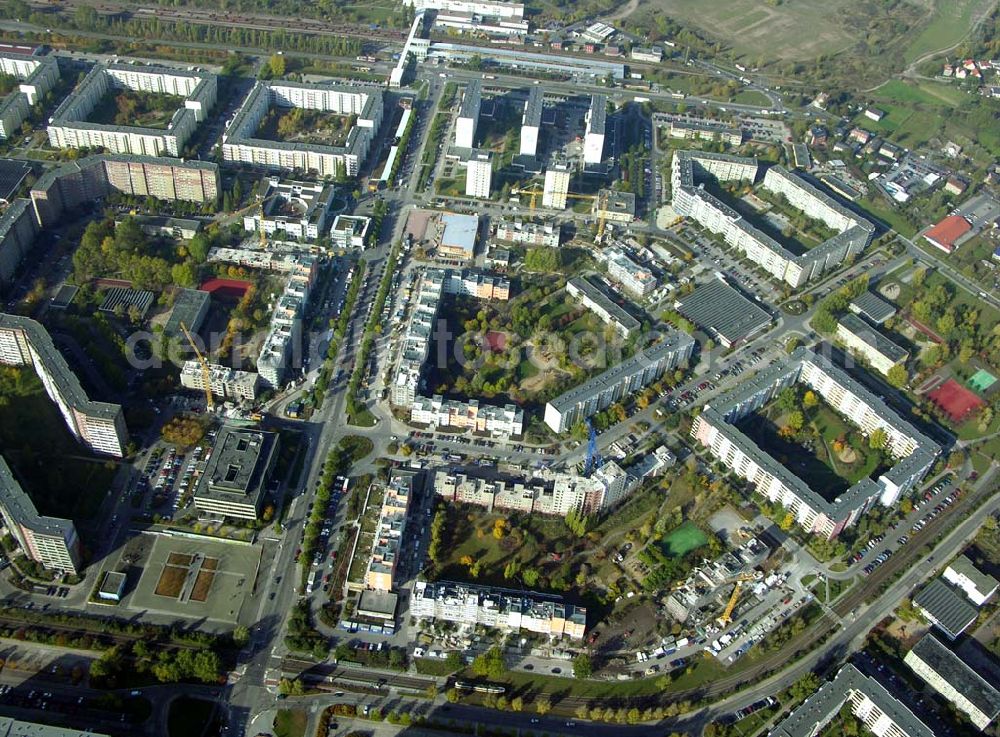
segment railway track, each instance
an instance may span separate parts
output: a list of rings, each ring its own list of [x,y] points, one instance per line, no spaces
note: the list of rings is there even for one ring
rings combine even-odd
[[[151,6],[132,7],[110,3],[93,4],[74,0],[59,0],[55,2],[34,2],[31,7],[50,12],[70,12],[77,7],[86,6],[95,8],[99,14],[140,20],[161,20],[167,22],[244,28],[250,30],[289,31],[289,18],[257,14],[219,12],[188,7],[177,9],[169,7]],[[295,18],[294,30],[297,35],[301,33],[339,37],[353,37],[365,40],[402,43],[406,37],[406,32],[400,30],[383,28],[372,28],[363,24],[350,24],[306,18]]]

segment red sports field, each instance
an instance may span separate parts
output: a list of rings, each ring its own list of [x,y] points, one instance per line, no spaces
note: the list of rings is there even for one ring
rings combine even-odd
[[[932,402],[948,415],[953,422],[961,422],[972,412],[982,407],[985,403],[976,394],[964,387],[953,379],[949,379],[939,387],[927,395]]]

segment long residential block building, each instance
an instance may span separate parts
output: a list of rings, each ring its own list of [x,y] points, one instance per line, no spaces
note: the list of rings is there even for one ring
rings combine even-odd
[[[708,403],[694,422],[691,434],[725,466],[752,484],[755,490],[770,501],[782,504],[806,531],[832,538],[854,523],[876,503],[891,506],[915,487],[931,468],[941,448],[892,410],[843,370],[824,357],[803,347],[798,349],[786,360],[758,374],[730,392]],[[737,427],[736,423],[765,406],[784,389],[798,384],[808,387],[868,437],[877,429],[887,434],[886,450],[896,459],[895,464],[876,479],[866,477],[832,500],[828,500],[759,447]]]
[[[865,675],[852,664],[843,666],[832,681],[826,682],[812,695],[780,722],[768,733],[769,737],[814,737],[822,732],[822,728],[838,717],[845,705],[862,722],[865,728],[877,737],[935,737],[935,732],[906,705],[887,690],[885,686],[873,677]]]
[[[908,352],[863,320],[852,313],[847,313],[838,320],[836,337],[852,353],[859,356],[885,376],[895,366],[905,364],[908,357]]]
[[[545,470],[530,476],[518,476],[499,474],[480,475],[471,470],[439,470],[434,473],[433,486],[435,493],[448,501],[472,504],[492,510],[508,510],[526,513],[564,516],[572,512],[579,514],[598,514],[619,504],[636,488],[637,480],[613,461],[607,461],[587,477],[576,474]]]
[[[512,405],[501,407],[481,404],[476,400],[446,400],[439,396],[428,397],[421,394],[423,366],[429,355],[441,300],[444,294],[456,294],[486,299],[507,300],[511,291],[507,278],[470,271],[460,272],[428,267],[421,273],[412,310],[400,343],[390,394],[390,402],[395,406],[409,409],[413,423],[464,428],[499,436],[520,435],[523,429],[523,411]]]
[[[64,212],[81,206],[88,205],[115,192],[138,197],[152,197],[165,200],[178,200],[202,204],[214,202],[221,194],[219,167],[213,162],[185,161],[162,157],[123,155],[100,155],[89,157],[49,170],[39,178],[30,191],[31,200],[37,221],[42,228],[59,222]]]
[[[40,515],[31,499],[16,480],[4,459],[0,456],[0,514],[7,529],[12,534],[27,557],[50,569],[75,573],[79,571],[81,563],[79,538],[75,526],[71,520]]]
[[[558,223],[525,221],[518,219],[513,220],[501,219],[496,222],[495,229],[495,236],[498,240],[534,246],[559,247],[562,226]]]
[[[434,582],[416,581],[410,603],[410,615],[419,620],[434,620],[469,626],[480,625],[508,632],[528,631],[553,637],[583,638],[586,628],[586,609],[564,603],[561,597],[444,581]]]
[[[310,172],[321,178],[333,177],[339,175],[356,176],[367,157],[383,117],[383,91],[379,87],[297,83],[285,81],[257,82],[223,133],[223,157],[225,161],[260,166],[275,170]],[[257,136],[257,131],[268,112],[273,107],[315,110],[346,116],[356,116],[354,125],[342,146],[266,140]]]
[[[101,147],[113,153],[155,156],[180,156],[187,141],[215,105],[217,97],[217,79],[214,74],[163,67],[126,64],[101,64],[96,65],[70,95],[57,108],[50,119],[47,131],[50,144],[55,148],[90,148]],[[151,94],[175,96],[182,99],[165,129],[149,128],[88,122],[88,118],[106,95],[120,89],[125,89]]]
[[[410,503],[413,495],[413,483],[415,476],[411,473],[394,473],[387,484],[382,488],[383,498],[371,556],[365,578],[365,584],[370,589],[387,592],[392,590],[396,582],[395,576]]]
[[[957,708],[980,730],[986,730],[1000,714],[1000,692],[967,664],[964,660],[944,645],[933,634],[927,634],[905,654],[904,662],[929,685]]]
[[[548,402],[545,409],[544,422],[556,433],[566,432],[576,424],[658,380],[666,371],[675,369],[685,364],[691,357],[696,342],[691,336],[675,331],[668,331],[660,342],[639,352],[632,357]]]
[[[768,168],[761,185],[769,191],[782,194],[791,205],[835,231],[837,235],[798,256],[749,222],[737,211],[706,190],[702,185],[707,179],[721,182],[745,180],[753,182],[758,178],[760,167],[756,159],[695,151],[677,151],[672,162],[672,206],[678,215],[689,217],[713,233],[722,235],[728,245],[740,252],[775,278],[797,288],[838,266],[861,252],[871,243],[875,230],[874,225],[845,207],[801,177],[778,166]]]
[[[283,384],[290,368],[302,365],[302,325],[310,294],[316,278],[318,263],[314,256],[299,254],[285,264],[290,265],[289,278],[273,309],[270,326],[257,360],[257,371],[262,382],[268,387],[278,387]]]
[[[520,436],[523,432],[524,422],[524,413],[522,409],[511,403],[502,406],[482,405],[475,399],[462,400],[444,399],[440,394],[429,397],[417,395],[410,406],[410,418],[411,422],[437,428],[441,427],[456,428],[487,434],[496,437]]]
[[[121,405],[94,401],[87,396],[78,379],[54,344],[49,334],[41,324],[29,318],[0,313],[0,364],[31,366],[39,377],[48,396],[57,406],[69,430],[78,440],[96,453],[122,458],[129,438]]]
[[[40,230],[60,222],[65,211],[84,205],[89,206],[113,192],[171,200],[183,200],[197,202],[214,202],[219,190],[218,165],[206,162],[184,162],[167,158],[124,156],[93,156],[49,170],[39,178],[30,190],[30,198],[16,198],[0,216],[0,286],[9,285],[26,256],[30,253]]]
[[[55,86],[59,79],[59,71],[56,59],[51,56],[41,56],[13,53],[0,51],[0,73],[16,78],[18,82],[17,88],[0,101],[0,140],[5,140],[17,135],[23,122],[29,117],[32,107]]]
[[[581,305],[595,314],[601,321],[610,326],[620,335],[626,339],[637,332],[641,326],[640,322],[616,302],[590,278],[585,276],[571,278],[566,285],[566,290],[568,294],[578,299]]]

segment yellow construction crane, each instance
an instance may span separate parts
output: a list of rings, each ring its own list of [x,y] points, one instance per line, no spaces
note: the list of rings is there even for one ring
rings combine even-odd
[[[222,222],[230,222],[239,218],[252,210],[257,210],[258,218],[258,225],[257,230],[261,248],[266,248],[267,243],[266,236],[263,226],[264,214],[264,205],[271,200],[279,196],[279,193],[274,193],[253,203],[233,212]]]
[[[214,412],[214,398],[211,383],[211,373],[208,360],[205,357],[199,350],[192,336],[184,322],[180,322],[180,327],[195,354],[198,361],[201,367],[203,381],[206,398],[206,408],[209,413]]]
[[[567,192],[565,196],[570,199],[596,201],[600,198],[598,210],[598,223],[597,240],[601,240],[603,236],[606,222],[606,192],[601,195],[592,195],[577,193]],[[544,189],[534,188],[513,188],[510,193],[514,195],[530,194],[529,209],[533,215],[536,208],[536,201],[537,195],[544,193]]]
[[[755,576],[751,574],[744,574],[739,577],[736,582],[731,596],[723,613],[716,621],[721,626],[727,626],[732,620],[732,615],[739,598],[744,582],[755,580]]]

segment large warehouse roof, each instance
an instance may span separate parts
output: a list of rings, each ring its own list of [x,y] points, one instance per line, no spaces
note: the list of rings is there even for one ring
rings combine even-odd
[[[715,279],[701,286],[685,298],[677,303],[677,310],[686,317],[721,342],[723,346],[728,347],[751,336],[767,327],[771,322],[771,315],[721,280]]]

